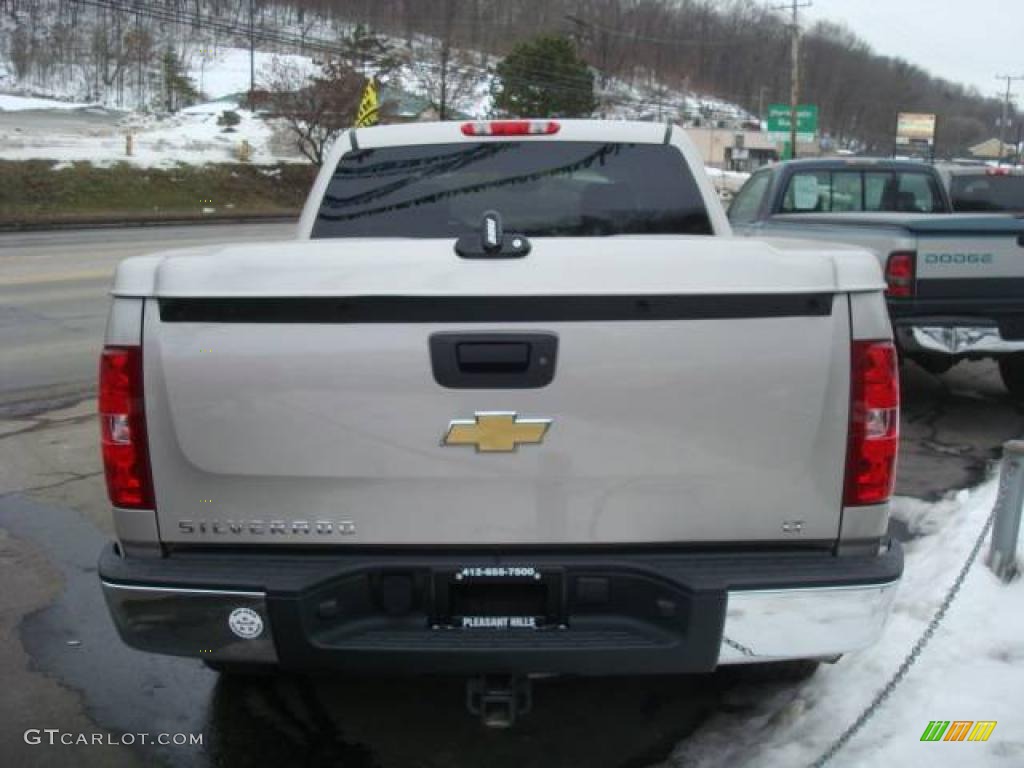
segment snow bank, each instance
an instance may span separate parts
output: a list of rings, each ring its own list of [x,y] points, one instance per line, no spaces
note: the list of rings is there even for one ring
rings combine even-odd
[[[80,109],[97,106],[89,104],[76,103],[43,98],[26,97],[0,93],[0,111],[48,110],[53,109],[67,110]]]
[[[803,685],[741,686],[728,694],[726,706],[678,749],[665,767],[755,766],[759,768],[786,768],[809,765],[838,737],[890,678],[927,625],[959,571],[993,507],[998,483],[994,478],[974,490],[960,492],[934,505],[904,497],[894,501],[894,515],[920,537],[906,544],[906,568],[890,621],[880,645],[824,666]],[[930,768],[963,768],[967,766],[1020,767],[1024,760],[1024,578],[1004,586],[982,565],[987,542],[954,604],[915,666],[874,716],[829,765],[837,767],[926,765]],[[919,740],[930,720],[995,720],[999,722],[987,743],[924,743]]]

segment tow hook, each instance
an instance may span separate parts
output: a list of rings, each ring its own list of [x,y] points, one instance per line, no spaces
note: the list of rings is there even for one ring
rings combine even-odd
[[[483,725],[490,728],[511,728],[519,716],[527,714],[532,709],[532,690],[530,678],[503,675],[472,678],[467,681],[466,698],[467,708],[471,714],[479,717]]]

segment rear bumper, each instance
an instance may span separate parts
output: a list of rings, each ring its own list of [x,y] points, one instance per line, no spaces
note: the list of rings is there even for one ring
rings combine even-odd
[[[908,354],[936,354],[960,357],[989,357],[1024,352],[1024,340],[1004,339],[998,324],[982,325],[975,320],[958,322],[953,319],[944,324],[937,322],[897,323],[895,329],[900,348]]]
[[[695,554],[686,552],[618,553],[544,552],[530,555],[446,554],[357,554],[183,553],[160,559],[125,559],[110,545],[102,553],[99,570],[105,598],[124,642],[145,651],[217,660],[278,664],[286,668],[380,674],[510,674],[553,673],[595,675],[707,672],[719,664],[833,656],[870,646],[882,632],[903,566],[902,550],[895,544],[878,556],[836,556],[826,553]],[[533,578],[544,584],[553,611],[540,629],[455,627],[444,596],[455,578],[475,578],[479,584],[498,583],[508,573],[511,582]]]

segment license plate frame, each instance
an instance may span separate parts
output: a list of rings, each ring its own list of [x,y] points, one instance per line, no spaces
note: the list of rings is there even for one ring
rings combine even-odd
[[[540,569],[533,566],[475,565],[455,568],[435,573],[432,625],[439,628],[473,631],[538,631],[566,627],[564,584],[564,573],[558,569]]]

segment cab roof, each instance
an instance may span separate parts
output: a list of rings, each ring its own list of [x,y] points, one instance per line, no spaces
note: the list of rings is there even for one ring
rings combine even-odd
[[[790,160],[778,164],[776,168],[780,169],[807,170],[811,171],[818,170],[866,169],[905,172],[934,172],[934,168],[931,164],[924,161],[900,160],[889,158],[859,157],[830,157],[826,158],[813,158]]]

